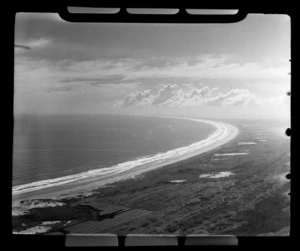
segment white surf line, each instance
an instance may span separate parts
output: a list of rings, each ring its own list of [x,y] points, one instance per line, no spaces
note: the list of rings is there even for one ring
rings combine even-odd
[[[187,146],[178,148],[161,153],[156,154],[152,156],[147,156],[115,165],[110,167],[92,170],[76,174],[50,179],[39,181],[13,187],[13,195],[17,195],[54,187],[73,184],[71,183],[75,181],[79,188],[73,188],[72,191],[75,191],[79,189],[81,183],[87,183],[84,188],[88,188],[97,187],[125,179],[132,178],[132,175],[136,175],[148,171],[192,157],[211,150],[226,143],[236,137],[239,132],[238,128],[232,125],[222,122],[201,119],[180,117],[152,116],[151,117],[171,118],[187,120],[209,124],[215,127],[217,129],[205,139]],[[65,193],[66,191],[62,189],[61,193]]]

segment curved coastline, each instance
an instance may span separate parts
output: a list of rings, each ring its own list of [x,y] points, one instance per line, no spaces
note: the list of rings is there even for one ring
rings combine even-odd
[[[193,118],[181,117],[153,116],[154,117],[162,117],[189,120],[209,124],[215,127],[217,129],[205,139],[194,143],[187,146],[178,148],[150,156],[142,157],[136,160],[129,161],[105,168],[92,170],[77,174],[65,176],[49,180],[44,180],[13,187],[13,201],[16,202],[24,199],[49,198],[56,198],[66,194],[78,193],[96,189],[99,187],[125,179],[132,178],[142,173],[171,164],[180,161],[193,157],[218,147],[228,142],[237,136],[239,132],[238,128],[232,125],[223,122]]]

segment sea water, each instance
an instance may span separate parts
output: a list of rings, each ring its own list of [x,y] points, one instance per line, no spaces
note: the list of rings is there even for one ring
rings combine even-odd
[[[14,117],[13,158],[13,187],[34,182],[63,177],[98,169],[109,170],[114,165],[161,153],[197,142],[208,137],[216,129],[211,125],[194,121],[170,118],[116,115],[20,115]]]

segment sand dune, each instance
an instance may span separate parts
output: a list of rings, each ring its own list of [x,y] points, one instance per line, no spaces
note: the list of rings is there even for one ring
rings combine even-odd
[[[220,178],[227,177],[235,174],[231,173],[233,172],[226,171],[222,171],[224,172],[214,173],[206,174],[202,174],[198,177],[201,178]]]
[[[258,143],[252,142],[239,142],[238,145],[254,145]]]
[[[226,153],[218,154],[214,154],[214,156],[231,156],[242,155],[246,155],[250,153],[247,152],[240,152],[236,153]]]

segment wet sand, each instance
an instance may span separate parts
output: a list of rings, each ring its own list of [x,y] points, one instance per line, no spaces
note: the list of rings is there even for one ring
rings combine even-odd
[[[50,202],[66,203],[62,206],[31,209],[29,213],[24,215],[13,217],[13,231],[18,232],[33,229],[38,226],[43,226],[43,222],[58,221],[47,230],[50,234],[61,233],[112,233],[122,235],[130,233],[155,234],[174,234],[178,235],[195,234],[231,234],[240,236],[267,235],[288,235],[290,220],[290,200],[287,194],[290,189],[290,182],[284,177],[289,171],[290,152],[288,139],[268,131],[269,125],[260,123],[247,125],[236,122],[236,126],[240,128],[240,132],[236,137],[225,144],[208,152],[137,175],[133,178],[124,180],[93,190],[93,194],[86,197],[68,198]],[[259,141],[257,131],[263,131],[264,142]],[[226,153],[239,153],[248,152],[244,155],[229,155]],[[256,142],[257,144],[246,145],[239,142]],[[221,154],[216,161],[215,154]]]
[[[170,153],[170,157],[161,160],[153,161],[143,164],[134,166],[130,168],[119,171],[115,173],[97,175],[97,173],[91,175],[87,178],[83,178],[77,181],[57,186],[55,184],[52,186],[47,188],[47,181],[35,182],[45,184],[46,188],[41,187],[42,189],[30,191],[29,192],[16,194],[16,191],[13,191],[13,205],[17,204],[22,200],[26,199],[49,198],[56,198],[64,194],[68,194],[71,195],[75,193],[86,192],[108,184],[127,179],[155,169],[193,157],[212,150],[228,142],[237,136],[239,131],[237,127],[227,123],[208,120],[198,119],[193,118],[171,117],[173,118],[196,121],[197,122],[210,124],[216,128],[215,132],[206,139],[188,146],[169,151]],[[27,186],[30,187],[35,187],[32,183]]]

